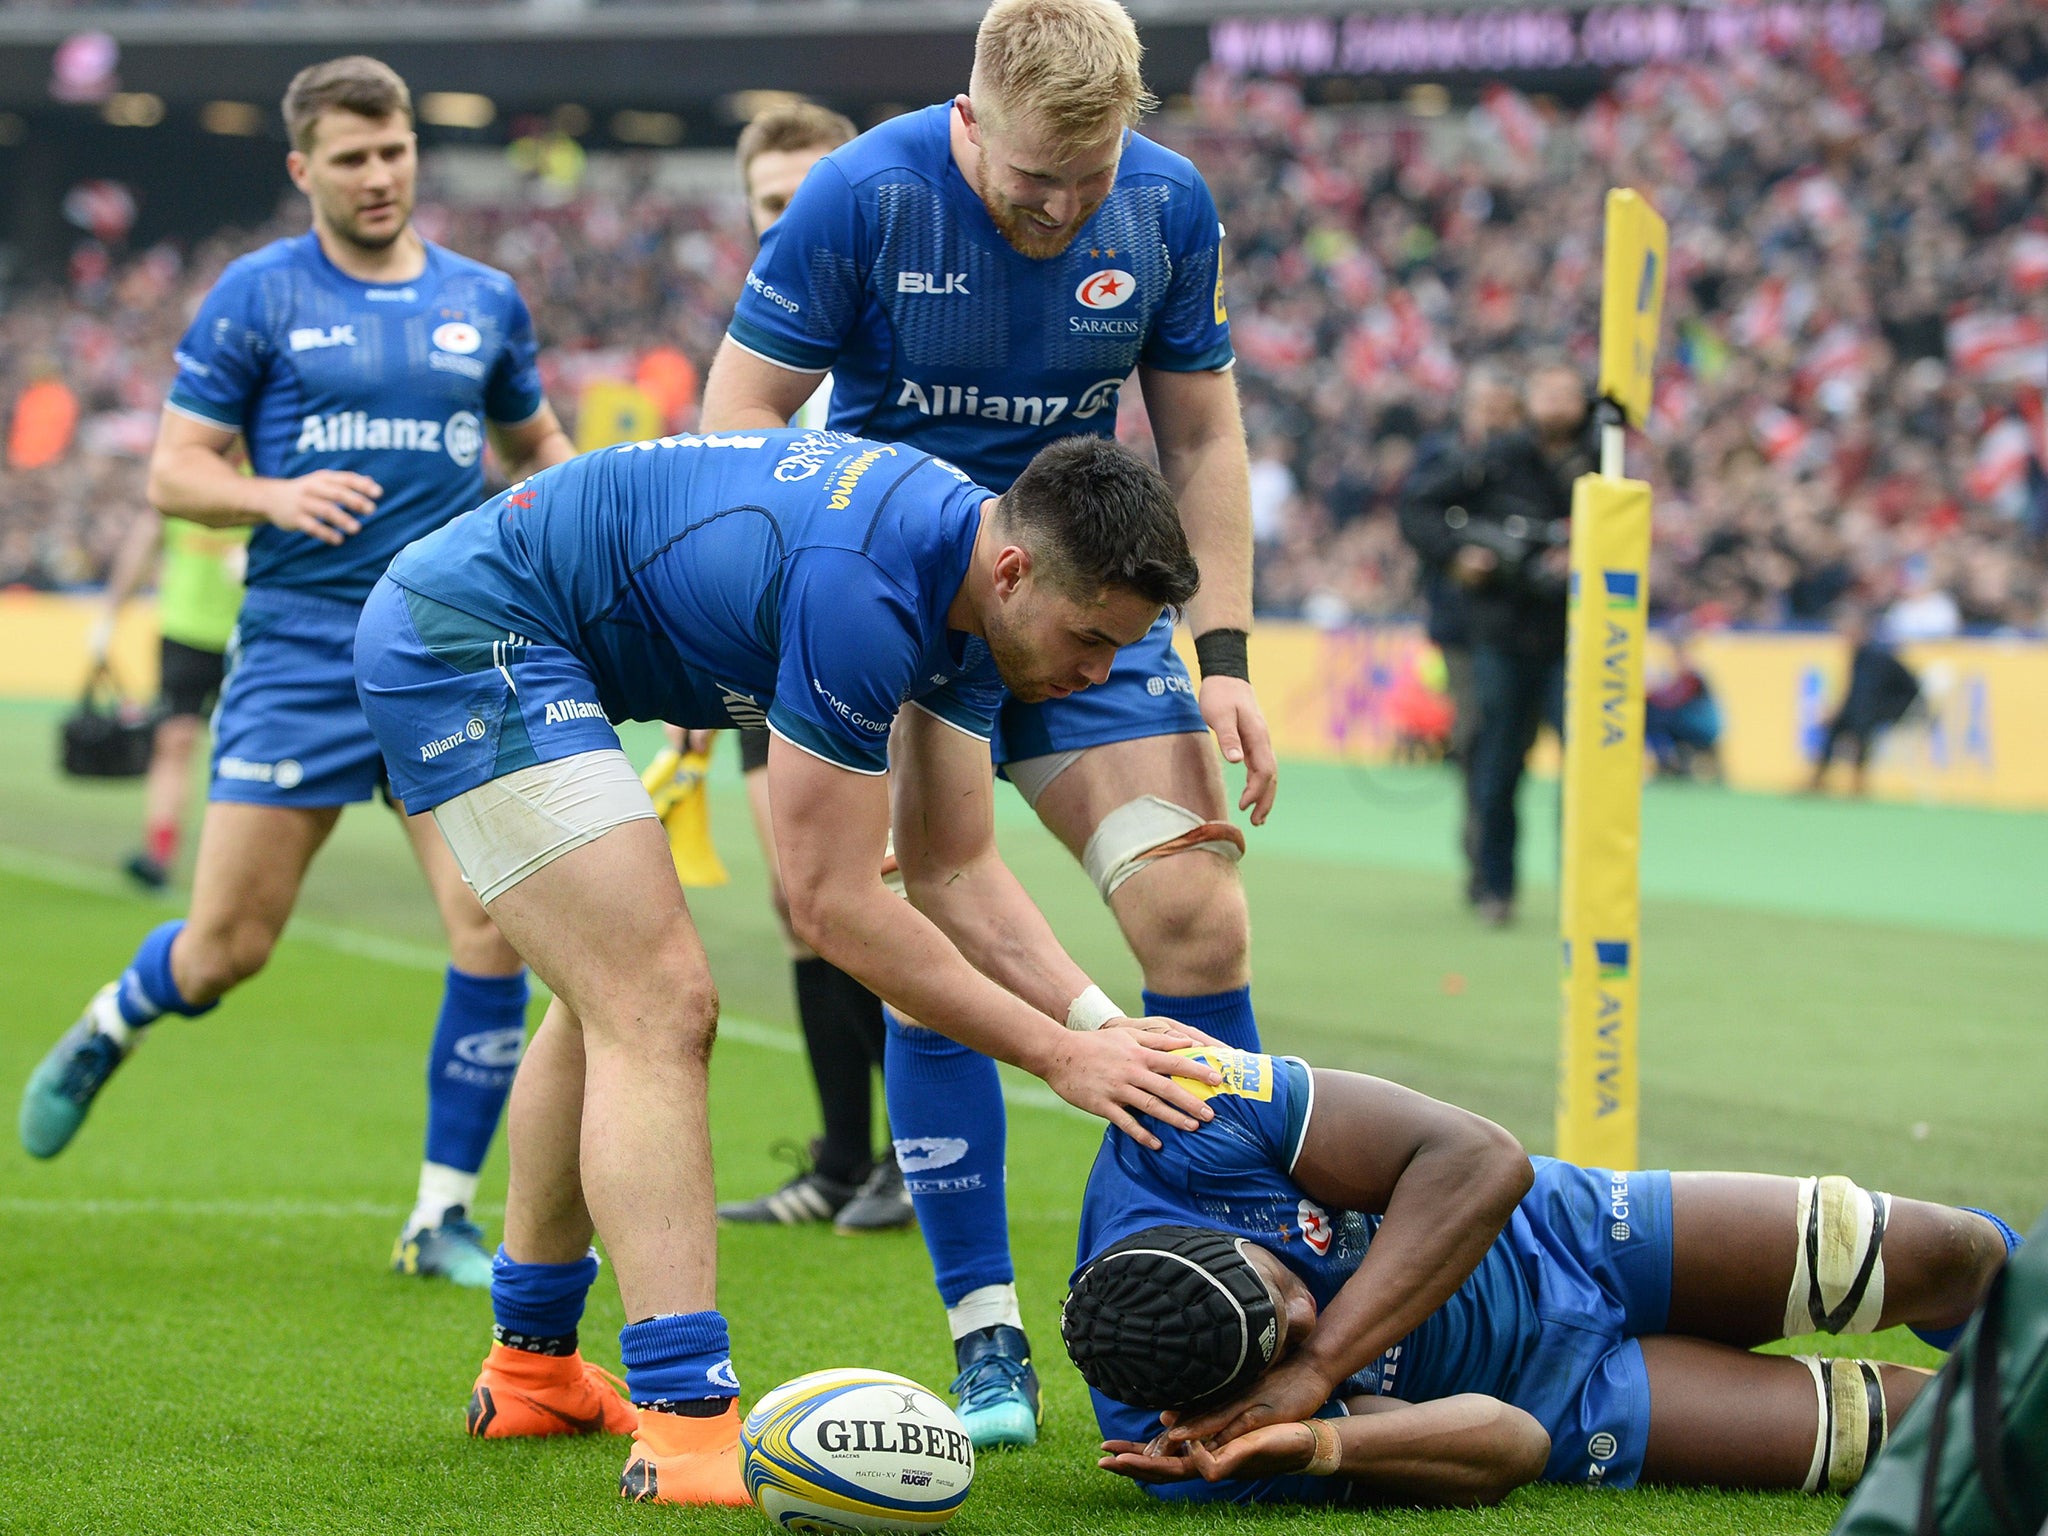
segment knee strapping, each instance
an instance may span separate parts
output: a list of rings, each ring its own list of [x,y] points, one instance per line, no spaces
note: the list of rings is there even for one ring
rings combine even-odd
[[[1883,1448],[1888,1434],[1888,1413],[1877,1367],[1868,1361],[1797,1356],[1810,1372],[1815,1383],[1819,1412],[1815,1447],[1803,1489],[1810,1493],[1824,1489],[1839,1493],[1852,1489]]]
[[[1083,863],[1105,901],[1128,879],[1155,860],[1194,850],[1206,851],[1235,863],[1244,855],[1244,834],[1228,821],[1210,821],[1185,807],[1155,795],[1143,795],[1118,807],[1103,818],[1083,850]]]
[[[1869,1333],[1878,1327],[1884,1299],[1883,1241],[1889,1214],[1890,1195],[1865,1191],[1843,1175],[1801,1179],[1798,1190],[1794,1276],[1787,1300],[1783,1334],[1788,1338],[1815,1331],[1834,1333]]]

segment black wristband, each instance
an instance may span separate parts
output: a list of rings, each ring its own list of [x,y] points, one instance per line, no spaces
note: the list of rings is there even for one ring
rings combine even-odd
[[[1202,677],[1224,676],[1249,681],[1247,631],[1236,629],[1222,628],[1209,631],[1195,637],[1195,650]]]

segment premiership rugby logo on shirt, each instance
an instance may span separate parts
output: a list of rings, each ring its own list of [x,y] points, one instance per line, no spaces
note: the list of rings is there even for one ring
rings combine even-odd
[[[472,412],[457,412],[444,423],[429,419],[369,417],[365,412],[338,412],[330,415],[305,415],[295,451],[302,453],[335,453],[353,451],[400,450],[434,453],[445,452],[459,466],[466,468],[478,462],[483,442],[482,423]]]

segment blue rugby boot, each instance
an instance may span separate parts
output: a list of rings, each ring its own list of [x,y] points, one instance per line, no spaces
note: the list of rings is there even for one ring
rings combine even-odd
[[[43,1159],[54,1157],[72,1141],[102,1087],[140,1038],[131,1032],[126,1044],[101,1027],[100,1018],[111,1012],[118,981],[102,988],[79,1018],[52,1047],[31,1074],[24,1088],[19,1117],[20,1142],[31,1155]]]
[[[483,1230],[468,1219],[465,1206],[449,1206],[434,1227],[408,1227],[399,1237],[393,1249],[392,1269],[395,1273],[426,1278],[443,1277],[460,1286],[487,1289],[492,1279],[492,1257],[484,1244]]]
[[[1003,1323],[971,1333],[954,1344],[959,1372],[950,1389],[958,1403],[958,1415],[976,1451],[1007,1446],[1028,1447],[1036,1443],[1041,1415],[1040,1382],[1031,1362],[1029,1338],[1020,1330]]]

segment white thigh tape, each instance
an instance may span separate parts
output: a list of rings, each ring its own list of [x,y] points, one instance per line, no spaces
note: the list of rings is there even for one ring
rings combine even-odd
[[[486,905],[558,857],[629,821],[657,816],[650,797],[622,750],[600,749],[520,769],[471,790],[433,809],[432,814],[464,877]]]
[[[1119,806],[1104,816],[1083,851],[1083,863],[1105,901],[1128,879],[1152,861],[1187,851],[1204,850],[1236,863],[1244,854],[1244,833],[1226,821],[1208,821],[1190,809],[1155,795],[1145,795]]]
[[[1784,1336],[1794,1337],[1811,1332],[1862,1333],[1876,1331],[1882,1311],[1884,1294],[1883,1240],[1889,1212],[1890,1196],[1866,1191],[1844,1176],[1829,1176],[1799,1181],[1795,1235],[1795,1266],[1785,1314]]]

